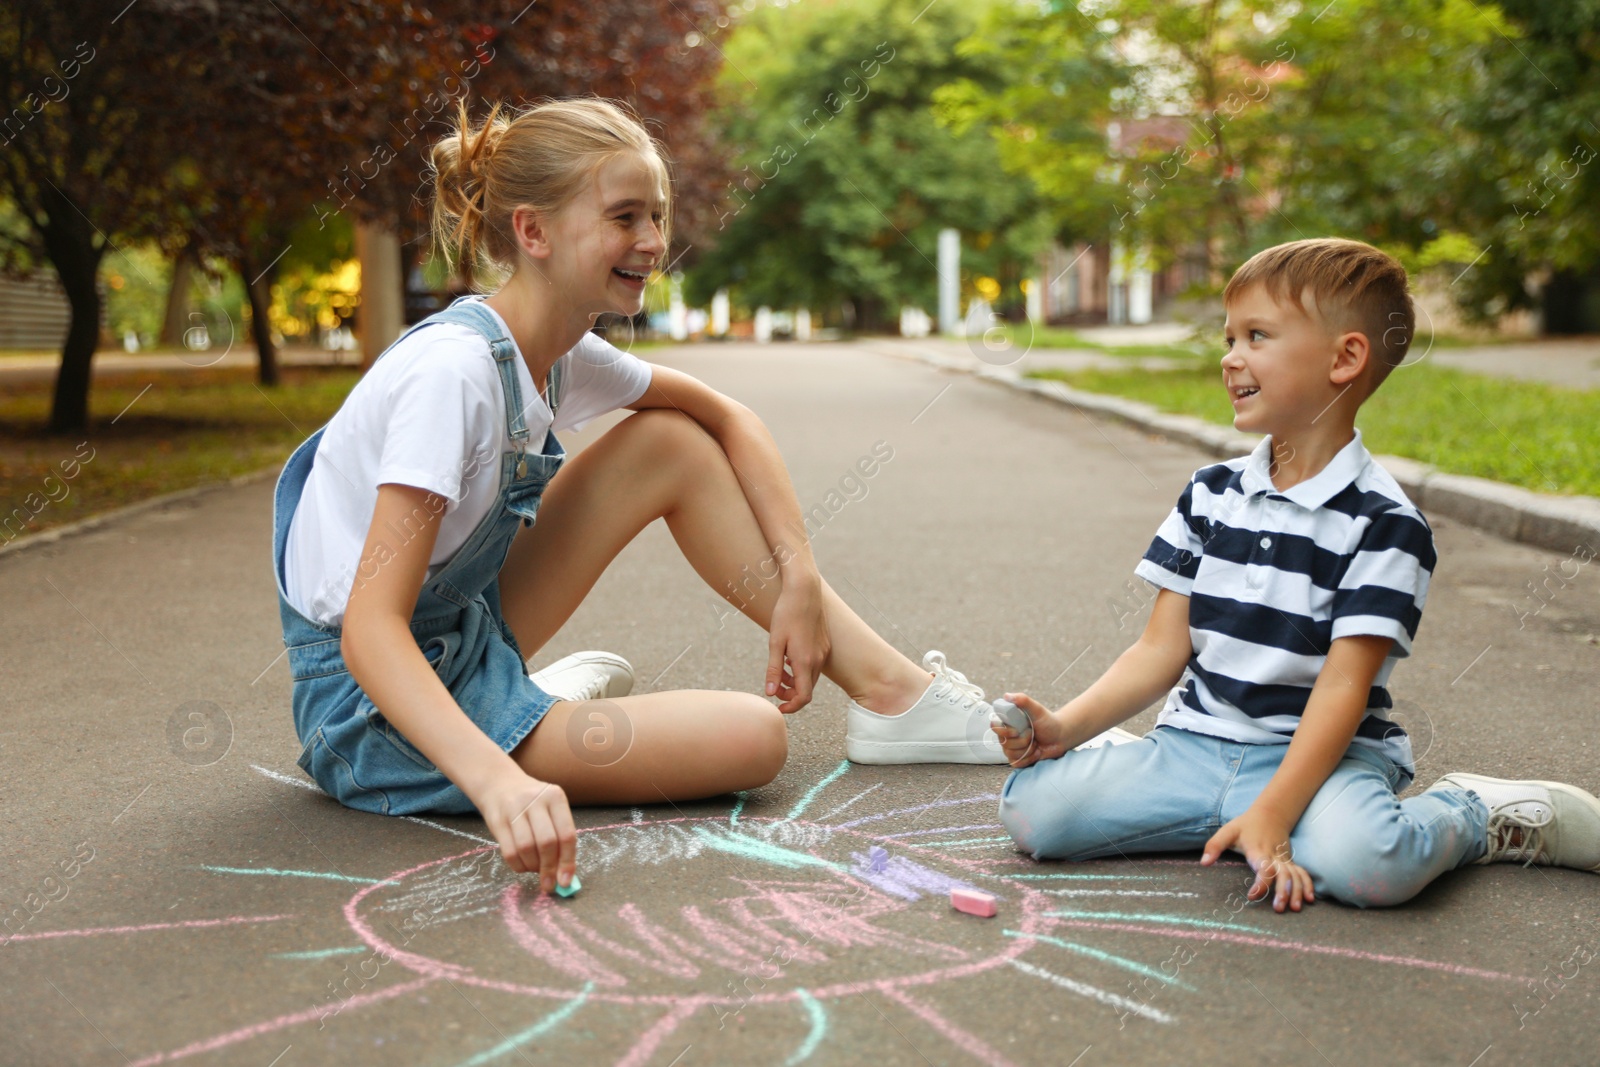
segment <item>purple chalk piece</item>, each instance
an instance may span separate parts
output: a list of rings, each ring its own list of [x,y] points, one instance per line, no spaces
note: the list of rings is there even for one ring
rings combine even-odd
[[[873,872],[881,873],[885,870],[888,859],[888,852],[880,846],[872,846],[869,850],[869,867]]]

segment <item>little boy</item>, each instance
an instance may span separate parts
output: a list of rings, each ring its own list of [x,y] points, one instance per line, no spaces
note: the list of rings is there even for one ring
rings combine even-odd
[[[1071,860],[1203,847],[1203,865],[1230,848],[1244,855],[1255,872],[1250,899],[1273,893],[1277,912],[1323,896],[1362,907],[1399,904],[1444,872],[1469,863],[1508,860],[1600,870],[1600,800],[1570,785],[1451,773],[1409,800],[1397,799],[1414,774],[1409,738],[1385,713],[1393,705],[1384,686],[1395,662],[1409,654],[1436,559],[1431,530],[1391,476],[1370,458],[1354,425],[1359,407],[1404,359],[1415,321],[1404,268],[1390,256],[1361,242],[1321,238],[1263,250],[1238,270],[1226,288],[1224,379],[1240,430],[1268,435],[1251,455],[1196,471],[1135,572],[1160,588],[1144,633],[1094,684],[1055,713],[1021,694],[1006,694],[1029,714],[1031,734],[994,726],[1014,767],[1001,794],[1000,818],[1020,846],[1037,858]],[[1075,747],[1140,711],[1170,689],[1156,728],[1142,740],[1075,751]]]

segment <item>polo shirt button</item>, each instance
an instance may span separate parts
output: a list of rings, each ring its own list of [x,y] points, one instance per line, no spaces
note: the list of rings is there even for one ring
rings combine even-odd
[[[1271,539],[1267,537],[1263,537],[1260,542],[1261,548],[1266,549],[1271,547]]]

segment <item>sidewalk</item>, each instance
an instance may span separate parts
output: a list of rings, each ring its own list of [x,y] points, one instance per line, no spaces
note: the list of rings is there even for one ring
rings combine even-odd
[[[985,380],[1128,423],[1144,431],[1186,444],[1222,460],[1250,452],[1258,439],[1192,416],[1163,412],[1148,404],[1117,396],[1074,389],[1061,382],[1025,377],[1029,372],[1046,368],[1077,370],[1103,367],[1159,371],[1185,365],[1165,358],[1105,356],[1087,352],[1029,351],[1019,359],[1014,350],[987,351],[980,340],[921,339],[877,339],[859,342],[860,347],[883,355],[919,361],[945,370],[973,374]],[[1482,478],[1443,472],[1407,457],[1382,455],[1376,457],[1425,514],[1451,517],[1503,538],[1569,554],[1600,555],[1600,498],[1544,494]]]
[[[8,686],[0,743],[6,851],[0,873],[6,1062],[100,1065],[507,1064],[982,1064],[1034,1067],[1234,1063],[1242,1053],[1273,1062],[1589,1067],[1600,1044],[1600,980],[1570,964],[1575,947],[1600,945],[1595,874],[1502,865],[1452,872],[1403,908],[1364,913],[1323,901],[1294,916],[1233,904],[1250,879],[1237,861],[1201,869],[1194,854],[1041,865],[1014,851],[994,817],[1005,768],[844,764],[845,696],[829,683],[789,724],[790,761],[775,782],[744,797],[577,811],[583,891],[570,901],[538,902],[496,860],[477,817],[400,819],[350,812],[318,794],[299,770],[268,546],[273,483],[269,478],[183,498],[0,561],[0,666]],[[991,693],[1019,688],[1057,705],[1083,689],[1136,635],[1149,608],[1131,569],[1203,453],[1179,443],[913,362],[870,357],[854,346],[687,345],[654,355],[748,404],[773,430],[806,513],[824,509],[814,551],[832,587],[892,644],[913,656],[935,647]],[[1551,557],[1446,520],[1436,524],[1441,561],[1412,656],[1394,673],[1395,716],[1414,736],[1421,786],[1450,770],[1567,780],[1600,790],[1592,712],[1600,613],[1594,566],[1546,603],[1528,596]],[[635,664],[638,688],[758,689],[766,664],[766,638],[700,583],[659,523],[630,545],[534,666],[582,648],[613,648]],[[993,887],[1004,899],[994,920],[954,914],[945,898],[951,880]],[[578,450],[609,426],[612,415],[562,442]],[[871,845],[889,853],[885,878],[862,867]]]
[[[1408,354],[1408,361],[1423,361],[1476,374],[1541,382],[1566,388],[1600,389],[1600,337],[1579,337],[1465,347],[1431,347],[1419,340],[1419,350]],[[1023,372],[1042,369],[1076,370],[1145,368],[1155,370],[1194,365],[1188,362],[1149,357],[1119,356],[1090,348],[1062,349],[1033,346],[1013,368]],[[1085,340],[1108,346],[1177,344],[1191,336],[1189,327],[1168,322],[1139,326],[1084,327],[1073,330]],[[932,337],[915,340],[946,359],[971,361],[973,367],[1014,358],[1015,352],[997,353],[984,360],[982,338],[958,339]],[[1222,349],[1219,330],[1215,350],[1220,361]]]
[[[1425,358],[1444,366],[1478,374],[1542,382],[1568,388],[1587,389],[1600,388],[1600,337],[1585,337],[1452,349],[1434,349]]]

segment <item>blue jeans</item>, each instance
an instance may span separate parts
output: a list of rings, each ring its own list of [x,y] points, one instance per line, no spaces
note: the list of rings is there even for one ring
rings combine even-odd
[[[1021,848],[1039,859],[1081,860],[1156,851],[1197,850],[1224,824],[1247,811],[1281,764],[1289,746],[1240,743],[1163,725],[1136,742],[1077,751],[1012,772],[1001,793],[999,817]],[[1409,899],[1442,873],[1472,862],[1486,853],[1487,807],[1470,791],[1446,787],[1401,800],[1395,795],[1406,774],[1380,753],[1353,746],[1317,792],[1290,836],[1291,858],[1310,873],[1316,894],[1361,907],[1394,905]]]

